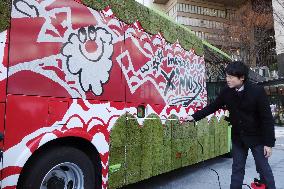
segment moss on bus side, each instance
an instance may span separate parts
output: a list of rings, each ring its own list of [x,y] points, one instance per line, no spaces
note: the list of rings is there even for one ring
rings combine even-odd
[[[212,116],[209,123],[206,117],[195,124],[191,123],[181,123],[177,115],[170,115],[163,126],[158,114],[151,114],[147,116],[143,123],[142,127],[140,127],[135,117],[130,114],[123,114],[116,122],[110,134],[111,141],[110,148],[110,157],[109,166],[110,164],[109,182],[110,188],[114,188],[132,183],[149,178],[153,176],[186,166],[224,154],[228,152],[228,124],[222,116],[218,122],[217,116]],[[126,117],[131,118],[126,120]]]

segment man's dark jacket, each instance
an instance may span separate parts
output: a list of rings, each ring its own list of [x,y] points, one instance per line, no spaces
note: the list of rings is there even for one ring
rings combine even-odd
[[[275,139],[274,122],[268,100],[267,96],[263,87],[253,84],[249,82],[244,82],[244,90],[241,92],[237,92],[235,88],[229,88],[228,86],[223,89],[214,102],[210,104],[201,110],[192,115],[195,121],[197,121],[213,113],[219,109],[224,108],[229,110],[229,119],[232,125],[232,138],[233,142],[242,143],[249,147],[259,145],[263,145],[271,147],[275,146]]]

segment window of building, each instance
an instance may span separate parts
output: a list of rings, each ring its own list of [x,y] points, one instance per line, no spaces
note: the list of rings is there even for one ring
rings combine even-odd
[[[176,7],[174,9],[171,14],[173,14],[177,12],[175,11],[185,12],[195,14],[199,14],[209,16],[215,17],[226,18],[226,11],[210,8],[209,8],[198,6],[182,3],[178,3]],[[228,15],[229,17],[229,14]]]
[[[202,7],[200,7],[200,14],[202,14],[203,16],[204,12],[204,8]]]
[[[178,4],[178,11],[182,11],[182,4]]]
[[[213,13],[212,9],[209,9],[209,16],[213,16]]]
[[[204,15],[208,15],[208,8],[204,8]]]
[[[201,14],[201,9],[198,5],[197,10],[197,14]]]
[[[226,15],[225,11],[221,11],[221,17],[224,18],[226,17]]]
[[[192,13],[194,13],[195,15],[196,11],[196,6],[192,6]]]
[[[220,17],[221,17],[221,10],[218,10],[217,12],[217,16]]]
[[[213,22],[212,24],[213,28],[217,28],[217,26],[216,26],[218,22],[214,21]]]
[[[224,25],[225,24],[216,21],[212,21],[199,19],[186,17],[179,16],[178,19],[179,22],[178,23],[190,26],[199,27],[209,28],[218,29],[223,29]]]
[[[192,11],[192,6],[190,5],[188,5],[188,12],[191,13]]]

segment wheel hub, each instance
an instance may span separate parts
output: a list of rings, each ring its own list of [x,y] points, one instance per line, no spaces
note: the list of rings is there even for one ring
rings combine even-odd
[[[42,181],[40,189],[79,189],[84,188],[84,175],[82,171],[76,164],[68,162],[67,162],[56,165],[52,168],[44,177]]]

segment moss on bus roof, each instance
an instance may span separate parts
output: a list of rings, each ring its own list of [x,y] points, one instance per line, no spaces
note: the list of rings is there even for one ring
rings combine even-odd
[[[159,31],[169,43],[174,43],[178,40],[182,47],[187,50],[192,49],[199,55],[204,55],[204,50],[203,45],[209,46],[212,50],[212,45],[208,44],[207,42],[203,41],[196,36],[190,29],[182,25],[177,23],[171,18],[162,12],[155,9],[151,9],[146,7],[139,3],[134,0],[82,0],[83,3],[88,6],[98,10],[101,10],[108,6],[110,6],[116,16],[121,20],[129,24],[130,24],[138,20],[141,24],[145,31],[151,34],[157,34]],[[10,14],[11,0],[0,0],[0,32],[4,31],[9,28],[10,20]],[[214,49],[217,54],[221,54],[227,58],[229,57],[228,55],[218,49],[217,52],[214,47]]]
[[[9,27],[10,19],[10,10],[11,0],[1,0],[0,3],[0,32],[4,31]]]
[[[141,24],[145,31],[151,34],[157,34],[159,31],[169,43],[174,43],[178,40],[182,47],[187,50],[191,49],[195,50],[196,54],[203,55],[203,47],[202,40],[195,36],[193,32],[189,29],[177,23],[166,15],[156,10],[152,10],[133,0],[82,0],[84,4],[95,9],[100,10],[104,9],[106,6],[110,6],[115,15],[121,20],[129,24],[131,24],[138,20]]]

